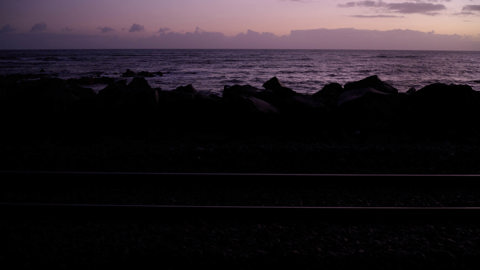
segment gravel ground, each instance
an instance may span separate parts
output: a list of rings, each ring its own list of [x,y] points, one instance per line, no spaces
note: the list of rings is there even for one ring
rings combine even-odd
[[[480,206],[480,181],[475,177],[411,177],[407,176],[373,177],[364,176],[354,177],[314,176],[222,176],[126,175],[60,175],[46,174],[41,177],[35,174],[4,174],[0,187],[0,201],[7,202],[70,203],[144,204],[169,205],[241,205],[290,206],[449,206]]]
[[[10,263],[21,269],[37,269],[41,267],[67,269],[135,268],[189,269],[196,267],[246,269],[259,269],[278,267],[313,269],[323,268],[338,269],[365,267],[372,269],[478,269],[480,252],[480,227],[476,224],[436,223],[409,223],[391,224],[371,223],[297,222],[293,221],[260,223],[254,220],[196,220],[187,222],[132,220],[89,220],[77,221],[57,219],[53,220],[40,220],[0,222],[0,229],[5,249],[0,257],[2,264]]]

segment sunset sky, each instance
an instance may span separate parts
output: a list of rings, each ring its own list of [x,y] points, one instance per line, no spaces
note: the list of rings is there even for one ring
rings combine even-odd
[[[74,36],[90,36],[113,37],[121,39],[135,39],[153,37],[168,33],[183,33],[199,31],[220,32],[227,36],[235,36],[250,29],[257,32],[268,32],[279,36],[288,35],[294,30],[355,28],[365,30],[410,30],[443,35],[459,35],[475,41],[480,41],[480,0],[407,0],[361,1],[325,0],[106,0],[0,0],[0,40],[14,44],[21,44],[17,36],[22,35],[25,43],[28,39],[26,34],[50,34]]]

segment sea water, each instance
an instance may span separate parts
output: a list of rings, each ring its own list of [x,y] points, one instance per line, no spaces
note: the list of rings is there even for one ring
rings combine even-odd
[[[334,82],[342,84],[374,75],[396,87],[402,93],[413,87],[418,89],[429,84],[439,82],[449,84],[467,84],[480,92],[480,52],[444,51],[325,50],[13,50],[0,52],[0,75],[11,74],[45,74],[62,78],[72,78],[101,76],[118,78],[128,69],[135,71],[163,72],[164,76],[147,78],[151,85],[165,90],[171,90],[182,85],[192,84],[197,90],[209,91],[220,94],[225,85],[248,84],[260,88],[265,81],[275,76],[286,86],[300,93],[310,94],[321,90],[324,85]]]

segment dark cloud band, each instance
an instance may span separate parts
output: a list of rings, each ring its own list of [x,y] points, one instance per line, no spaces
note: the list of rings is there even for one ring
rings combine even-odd
[[[145,30],[144,26],[142,25],[136,24],[134,24],[130,27],[129,32],[141,32]]]
[[[480,5],[467,5],[465,6],[464,6],[462,10],[465,11],[469,11],[480,12]]]
[[[403,16],[387,15],[353,15],[350,17],[359,18],[403,18]]]
[[[381,9],[392,12],[404,14],[415,14],[413,13],[421,14],[434,15],[435,13],[446,9],[446,6],[442,4],[437,4],[421,2],[418,1],[414,2],[390,3],[385,2],[381,1],[370,1],[365,1],[348,2],[344,4],[339,4],[338,6],[343,8],[364,7],[377,9]],[[431,0],[428,2],[439,2]],[[449,0],[442,0],[447,1]]]
[[[101,31],[101,33],[106,33],[113,32],[116,30],[110,27],[98,27],[97,29]]]
[[[30,32],[42,32],[46,30],[47,29],[47,25],[44,23],[38,23],[33,26],[32,27]]]
[[[387,8],[392,11],[400,13],[409,14],[415,13],[430,14],[430,13],[445,10],[446,8],[445,6],[441,4],[419,3],[414,3],[407,2],[403,3],[392,3],[387,5]]]
[[[8,33],[13,32],[16,30],[9,24],[4,25],[0,30],[0,33]]]

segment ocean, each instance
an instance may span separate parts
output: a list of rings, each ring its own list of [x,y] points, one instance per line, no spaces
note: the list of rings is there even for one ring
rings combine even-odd
[[[119,77],[128,69],[135,71],[163,72],[164,76],[147,78],[151,85],[166,90],[172,90],[179,86],[191,84],[198,90],[221,93],[225,85],[246,84],[261,88],[263,83],[275,75],[286,86],[300,93],[310,94],[319,91],[325,85],[332,82],[343,84],[377,74],[380,79],[389,83],[403,93],[413,86],[418,89],[429,84],[439,82],[449,84],[467,84],[480,92],[480,52],[442,51],[405,51],[361,50],[133,50],[22,50],[0,51],[0,75],[13,74],[37,74],[42,73],[61,78],[75,78],[91,76]]]

